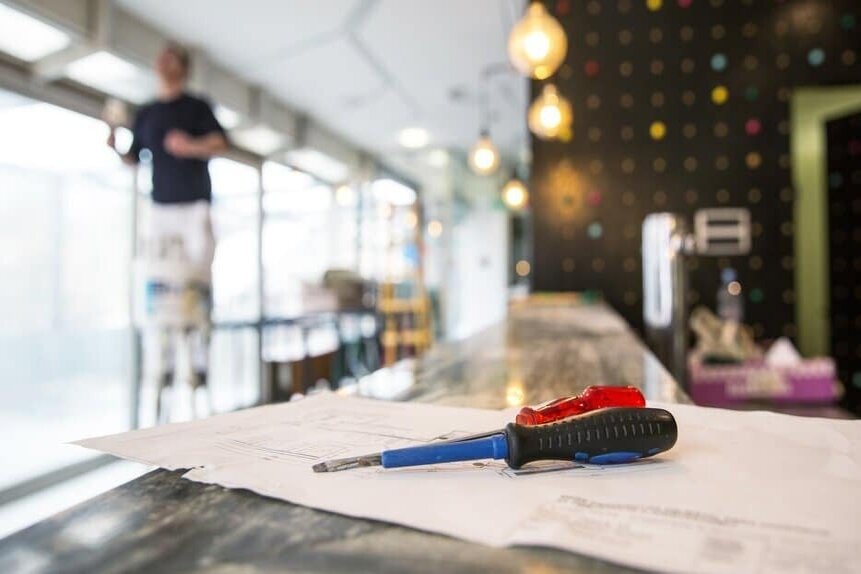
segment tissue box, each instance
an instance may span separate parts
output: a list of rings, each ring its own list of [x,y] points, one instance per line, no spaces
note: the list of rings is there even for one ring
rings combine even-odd
[[[750,400],[767,400],[786,403],[826,404],[834,402],[840,395],[840,386],[837,380],[834,361],[828,357],[804,360],[794,366],[780,367],[770,366],[760,359],[734,365],[704,365],[697,355],[689,360],[689,388],[691,397],[697,404],[715,406],[729,405]]]

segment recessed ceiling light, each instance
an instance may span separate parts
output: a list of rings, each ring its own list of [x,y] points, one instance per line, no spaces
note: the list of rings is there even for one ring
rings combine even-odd
[[[140,104],[152,97],[155,85],[152,73],[138,66],[107,51],[99,51],[71,63],[66,70],[67,76],[74,80],[97,89],[103,92]]]
[[[423,128],[417,127],[410,127],[401,130],[398,136],[399,143],[404,147],[410,149],[418,149],[424,147],[429,143],[430,137],[428,131]]]
[[[329,183],[337,183],[345,181],[349,177],[350,171],[349,166],[343,162],[331,156],[311,147],[305,147],[291,150],[285,154],[285,159],[287,163],[299,169],[307,172]]]
[[[284,135],[263,124],[259,124],[252,127],[241,129],[236,131],[231,134],[231,138],[241,147],[263,156],[267,156],[277,151],[284,146],[286,139]]]
[[[69,45],[71,40],[69,36],[60,30],[22,12],[13,9],[0,3],[0,51],[6,52],[21,60],[32,62],[63,49]]]

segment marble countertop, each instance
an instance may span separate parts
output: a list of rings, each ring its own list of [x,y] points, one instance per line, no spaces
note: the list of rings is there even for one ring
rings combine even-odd
[[[263,572],[556,572],[616,572],[624,569],[598,560],[551,549],[531,548],[496,549],[380,522],[350,518],[262,497],[248,492],[181,480],[181,473],[157,470],[0,541],[0,572],[208,572],[245,574]],[[612,311],[600,304],[584,307],[567,296],[542,296],[512,306],[508,319],[463,341],[440,343],[418,360],[385,369],[342,391],[380,398],[491,408],[531,404],[578,392],[592,384],[635,385],[650,399],[668,402],[688,402],[688,398],[662,366]]]

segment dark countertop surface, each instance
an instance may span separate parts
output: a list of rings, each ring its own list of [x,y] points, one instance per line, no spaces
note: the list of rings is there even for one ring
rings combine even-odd
[[[533,572],[614,572],[627,570],[602,561],[557,550],[538,548],[497,549],[384,523],[346,517],[259,496],[249,492],[182,480],[182,472],[156,470],[0,541],[0,572],[204,572],[247,574],[261,572]],[[578,306],[573,297],[541,296],[513,306],[507,320],[460,342],[438,344],[421,359],[379,372],[342,391],[381,398],[489,408],[532,404],[575,393],[592,384],[635,385],[650,399],[671,402],[689,402],[684,392],[614,312],[603,306]]]

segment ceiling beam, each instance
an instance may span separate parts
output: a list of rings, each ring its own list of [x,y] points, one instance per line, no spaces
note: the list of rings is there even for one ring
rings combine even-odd
[[[31,67],[31,71],[35,79],[42,82],[50,82],[64,77],[67,67],[74,62],[95,53],[97,49],[95,45],[88,43],[73,43],[73,44],[58,52],[49,55],[33,63]]]
[[[79,39],[87,37],[90,27],[90,0],[4,0],[4,2],[25,13],[52,25]]]

